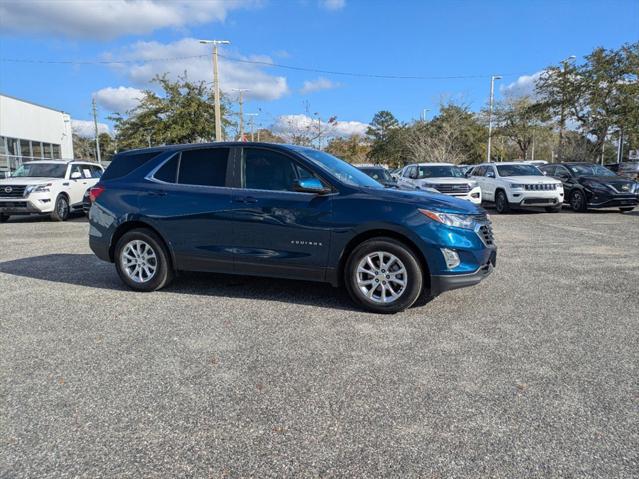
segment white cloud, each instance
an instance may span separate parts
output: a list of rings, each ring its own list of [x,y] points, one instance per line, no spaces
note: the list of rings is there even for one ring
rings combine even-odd
[[[535,97],[535,83],[545,71],[541,70],[531,75],[525,75],[521,76],[515,81],[505,86],[500,86],[500,92],[504,95],[515,97],[528,96]]]
[[[94,93],[94,97],[99,106],[110,112],[124,113],[136,107],[143,96],[143,92],[137,88],[121,86],[117,88],[109,87],[101,89]]]
[[[320,6],[328,10],[332,10],[332,11],[344,9],[346,2],[345,0],[320,0],[319,2]]]
[[[172,80],[186,72],[190,80],[212,82],[211,46],[200,44],[197,39],[185,38],[171,43],[149,42],[139,41],[118,52],[106,55],[106,59],[116,57],[133,63],[119,63],[111,66],[123,74],[132,82],[138,85],[148,85],[149,81],[157,74],[167,73]],[[274,100],[280,98],[289,92],[286,77],[269,75],[264,71],[262,66],[248,63],[235,62],[221,57],[219,63],[220,84],[222,91],[231,93],[233,88],[247,88],[251,91],[245,93],[245,99]],[[266,56],[241,56],[243,60],[271,63],[271,58]],[[222,48],[219,54],[226,55],[227,48]]]
[[[94,137],[95,131],[94,126],[94,122],[90,120],[80,120],[72,119],[72,129],[73,133],[77,135],[82,137],[89,138]],[[106,124],[102,123],[98,123],[98,131],[100,134],[105,133],[110,134],[109,128]]]
[[[288,138],[297,135],[312,135],[317,133],[318,120],[303,114],[296,114],[294,115],[285,115],[279,116],[271,127],[274,132]],[[322,121],[320,123],[323,137],[346,137],[354,135],[364,135],[369,125],[358,121],[338,121],[330,123]]]
[[[303,95],[304,94],[310,93],[322,90],[331,89],[339,87],[340,85],[328,79],[322,77],[316,78],[318,79],[304,81],[303,86],[300,91]]]
[[[38,33],[58,35],[79,38],[95,38],[106,39],[126,35],[144,35],[161,28],[183,28],[189,25],[225,20],[228,12],[235,9],[259,5],[259,0],[202,1],[198,0],[164,1],[160,0],[120,0],[98,1],[83,0],[79,1],[34,1],[0,2],[0,22],[3,30],[9,30],[19,33]]]

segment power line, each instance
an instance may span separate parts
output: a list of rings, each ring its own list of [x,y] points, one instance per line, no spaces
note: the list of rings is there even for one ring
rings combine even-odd
[[[441,80],[490,78],[491,74],[457,75],[436,75],[432,76],[422,75],[403,75],[381,74],[339,71],[279,64],[266,61],[252,60],[248,60],[219,54],[220,57],[232,62],[256,65],[266,67],[316,73],[328,75],[357,77],[362,78],[388,79],[403,80]],[[0,62],[21,63],[48,64],[89,65],[94,64],[101,65],[124,64],[139,64],[157,62],[165,62],[186,60],[202,58],[208,58],[210,55],[195,55],[180,57],[147,59],[141,60],[52,60],[30,59],[0,58]],[[511,77],[523,75],[523,73],[502,74],[502,76]]]

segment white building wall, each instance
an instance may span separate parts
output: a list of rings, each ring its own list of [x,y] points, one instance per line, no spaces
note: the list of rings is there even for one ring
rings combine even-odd
[[[69,115],[63,112],[0,94],[0,137],[18,139],[49,144],[60,145],[61,159],[74,159],[72,138],[71,119]],[[5,156],[10,152],[4,152]]]

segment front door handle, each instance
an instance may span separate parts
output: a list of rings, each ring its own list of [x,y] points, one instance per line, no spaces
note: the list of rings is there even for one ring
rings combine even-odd
[[[163,191],[159,190],[161,191],[156,191],[150,192],[150,196],[159,197],[167,196],[167,192],[165,191]]]
[[[258,200],[256,198],[252,197],[246,197],[244,200],[245,203],[250,204],[254,204],[258,202]]]

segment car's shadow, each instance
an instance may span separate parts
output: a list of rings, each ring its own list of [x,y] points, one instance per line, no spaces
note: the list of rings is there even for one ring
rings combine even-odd
[[[12,215],[6,223],[28,223],[49,222],[56,223],[51,219],[50,215],[38,214],[32,215]],[[84,223],[88,222],[87,216],[82,212],[75,212],[70,213],[67,222],[77,222]]]
[[[343,288],[334,288],[324,283],[222,274],[194,273],[180,273],[169,288],[162,290],[170,293],[276,301],[354,311],[355,309]],[[8,261],[0,262],[0,273],[29,278],[86,287],[120,291],[130,291],[120,280],[113,265],[100,260],[92,254],[49,254]]]

